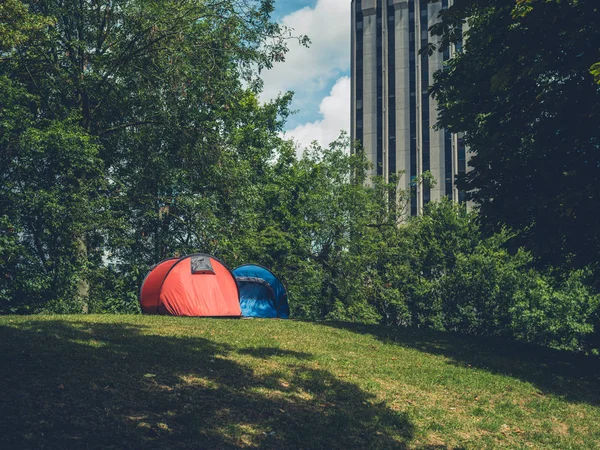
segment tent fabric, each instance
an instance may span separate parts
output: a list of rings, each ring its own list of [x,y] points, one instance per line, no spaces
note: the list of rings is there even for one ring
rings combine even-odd
[[[170,258],[157,264],[151,268],[143,282],[140,292],[140,300],[142,311],[147,314],[157,314],[159,306],[159,295],[164,280],[167,274],[173,266],[175,264],[179,261],[179,258]]]
[[[289,318],[289,308],[286,290],[283,285],[272,272],[261,266],[253,264],[247,264],[234,269],[233,273],[236,279],[238,285],[240,296],[240,305],[243,317],[275,318]]]
[[[209,255],[200,254],[186,256],[182,258],[163,261],[154,267],[147,276],[141,288],[140,301],[144,313],[151,314],[164,314],[178,316],[208,316],[212,317],[241,316],[238,287],[232,274],[226,266],[217,259]]]

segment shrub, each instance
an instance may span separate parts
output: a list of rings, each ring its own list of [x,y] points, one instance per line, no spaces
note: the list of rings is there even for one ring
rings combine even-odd
[[[593,346],[594,328],[600,304],[600,296],[592,291],[586,282],[590,272],[586,270],[574,271],[562,282],[557,285],[550,277],[539,275],[530,280],[529,284],[515,293],[513,304],[510,308],[511,324],[512,331],[515,337],[534,343],[559,348],[580,351],[590,350]]]

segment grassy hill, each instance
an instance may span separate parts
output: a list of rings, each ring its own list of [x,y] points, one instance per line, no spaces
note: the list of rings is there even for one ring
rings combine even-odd
[[[268,320],[223,320],[133,316],[39,316],[31,317],[0,317],[0,448],[319,448],[327,449],[426,448],[600,448],[600,365],[597,359],[499,341],[460,337],[455,335],[358,325]]]

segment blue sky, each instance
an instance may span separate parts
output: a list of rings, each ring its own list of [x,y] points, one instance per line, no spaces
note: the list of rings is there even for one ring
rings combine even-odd
[[[295,92],[292,108],[299,111],[288,120],[286,135],[295,139],[301,148],[307,145],[313,140],[317,140],[321,145],[326,145],[338,136],[341,129],[348,130],[350,117],[350,85],[349,81],[350,59],[350,0],[276,0],[275,20],[293,28],[296,34],[308,35],[312,42],[309,49],[303,48],[294,41],[289,42],[290,51],[286,58],[286,62],[278,64],[273,69],[262,74],[265,84],[262,100],[266,100],[288,90]]]
[[[277,0],[275,3],[276,7],[275,18],[278,19],[295,11],[301,9],[305,7],[309,7],[313,8],[317,2],[317,0]]]

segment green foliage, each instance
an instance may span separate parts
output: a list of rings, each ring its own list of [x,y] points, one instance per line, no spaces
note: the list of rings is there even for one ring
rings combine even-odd
[[[102,2],[9,0],[0,7],[0,153],[5,163],[0,168],[0,313],[70,312],[139,313],[138,292],[147,269],[164,258],[200,251],[218,255],[231,266],[252,261],[272,268],[288,287],[293,317],[455,331],[481,336],[505,336],[546,345],[582,351],[598,348],[598,297],[588,286],[587,271],[570,273],[560,265],[561,278],[537,271],[531,255],[518,244],[543,227],[559,234],[539,236],[551,243],[575,231],[594,210],[593,142],[595,110],[583,122],[586,132],[572,149],[589,159],[565,157],[559,160],[577,165],[578,188],[565,193],[580,196],[581,179],[591,197],[574,201],[568,229],[556,227],[556,205],[549,204],[547,224],[526,205],[541,194],[540,172],[511,171],[536,159],[555,161],[559,146],[574,131],[565,124],[565,134],[552,135],[527,111],[515,110],[519,96],[513,92],[514,58],[496,45],[524,51],[527,47],[492,36],[488,43],[481,34],[493,23],[500,31],[515,21],[537,21],[539,3],[521,1],[524,11],[489,0],[481,15],[474,14],[470,42],[498,52],[493,60],[476,51],[458,57],[438,79],[457,91],[437,90],[443,106],[442,117],[455,132],[468,123],[472,148],[478,151],[470,186],[481,181],[482,216],[446,201],[429,204],[421,217],[407,218],[410,193],[398,189],[403,173],[392,174],[388,184],[377,177],[366,179],[371,170],[363,152],[344,135],[324,149],[315,144],[299,157],[293,144],[280,138],[291,101],[290,92],[266,104],[258,100],[261,82],[257,72],[284,58],[290,31],[271,21],[273,0],[144,1],[126,0]],[[571,87],[573,74],[546,78],[555,65],[538,54],[539,67],[531,68],[521,59],[519,80],[537,76],[531,88],[539,97],[537,112],[552,111],[562,97],[555,80]],[[487,67],[486,90],[474,92],[468,103],[506,98],[501,121],[494,111],[472,111],[455,94],[479,85],[476,72],[460,77],[465,67],[478,68]],[[522,135],[512,134],[521,118],[533,134],[514,147],[524,154],[510,156],[484,146],[499,125],[498,146]],[[527,230],[512,234],[499,226],[495,234],[480,225],[514,208],[516,226],[528,225]],[[530,199],[510,198],[503,213],[497,205],[523,181]],[[595,94],[588,71],[574,88],[578,96]],[[581,264],[591,261],[566,239],[557,249],[570,249]],[[499,168],[508,163],[509,172],[487,172],[488,155]],[[446,43],[455,37],[457,27],[441,28]],[[451,23],[462,20],[455,7],[444,17]],[[581,232],[582,242],[593,242],[595,228]],[[427,172],[415,183],[436,183]],[[580,68],[589,63],[585,47]],[[511,175],[496,184],[498,173]],[[483,200],[494,188],[493,202]]]
[[[594,76],[596,83],[600,84],[600,62],[593,64],[590,69],[590,73]]]
[[[597,347],[595,327],[598,322],[600,295],[590,288],[590,271],[576,271],[568,274],[563,281],[534,269],[532,256],[521,248],[509,254],[506,244],[514,237],[505,231],[487,238],[482,236],[475,213],[465,213],[461,206],[444,202],[430,205],[423,216],[414,219],[407,227],[413,236],[409,242],[416,242],[419,255],[411,269],[420,275],[418,282],[410,281],[409,309],[412,314],[412,325],[484,336],[504,336],[553,347],[581,351],[589,351]]]
[[[138,295],[141,282],[146,273],[140,271],[139,267],[135,266],[129,270],[124,272],[115,270],[112,266],[99,268],[91,274],[92,286],[90,294],[89,310],[91,313],[128,314],[136,314],[141,312]]]
[[[414,278],[407,284],[410,286],[408,299],[411,313],[410,323],[416,326],[423,326],[444,329],[443,310],[439,289],[439,282],[454,269],[458,255],[471,253],[482,238],[474,214],[466,212],[464,206],[454,205],[447,201],[438,204],[432,204],[428,205],[423,215],[412,219],[405,230],[406,235],[404,245],[405,249],[398,251],[409,256],[409,269],[407,273],[414,274]]]
[[[557,285],[556,281],[547,277],[538,277],[532,280],[523,290],[516,292],[514,304],[510,308],[513,332],[518,338],[543,345],[579,350],[585,350],[593,347],[598,344],[589,341],[594,338],[594,327],[597,322],[597,315],[600,310],[600,296],[591,292],[589,288],[589,271],[574,271],[565,280]]]
[[[446,329],[477,335],[509,335],[511,320],[508,310],[514,301],[514,297],[523,290],[523,283],[527,281],[528,273],[527,266],[531,259],[523,251],[512,257],[504,250],[486,242],[477,246],[472,254],[460,254],[452,271],[441,283],[440,296],[443,303]]]
[[[5,57],[11,54],[19,46],[25,43],[34,41],[38,37],[43,34],[47,27],[53,24],[53,20],[43,15],[31,13],[27,4],[19,0],[4,0],[0,5],[0,52]]]
[[[9,0],[0,7],[0,154],[5,162],[0,173],[1,211],[9,229],[2,232],[2,257],[6,262],[0,311],[72,310],[65,306],[70,300],[87,310],[98,281],[130,293],[138,287],[147,268],[168,254],[201,250],[222,254],[231,250],[231,237],[253,227],[261,172],[277,144],[283,118],[288,114],[289,94],[262,106],[256,99],[261,82],[256,72],[284,58],[291,31],[271,21],[273,0],[216,1],[164,1],[126,0],[90,2],[46,0],[26,1]],[[133,296],[128,294],[126,310],[138,308]],[[96,275],[105,271],[108,262],[115,269],[105,278]],[[299,36],[300,43],[306,45],[307,39]]]
[[[76,123],[68,120],[48,122],[44,128],[23,128],[14,141],[9,142],[10,155],[2,181],[2,203],[5,213],[4,220],[8,228],[3,234],[2,248],[5,276],[13,281],[3,297],[0,311],[33,311],[46,309],[64,312],[80,311],[84,300],[78,297],[78,284],[86,275],[91,261],[100,259],[101,254],[98,246],[102,240],[98,232],[103,223],[103,209],[105,205],[99,192],[103,190],[102,164],[98,157],[98,147]],[[82,240],[88,242],[91,246],[84,257],[78,249]]]
[[[472,168],[458,183],[479,206],[482,221],[488,229],[498,230],[507,225],[522,232],[517,237],[519,245],[526,245],[545,264],[568,264],[574,268],[598,263],[600,240],[597,227],[591,225],[600,215],[600,137],[598,125],[600,118],[600,87],[592,75],[598,76],[600,29],[600,11],[597,0],[523,0],[466,0],[455,4],[442,16],[442,21],[431,29],[432,33],[443,37],[443,47],[463,37],[456,30],[467,22],[464,51],[448,62],[445,69],[437,73],[432,91],[440,106],[438,125],[454,132],[464,132],[466,142],[473,155],[470,164]]]

